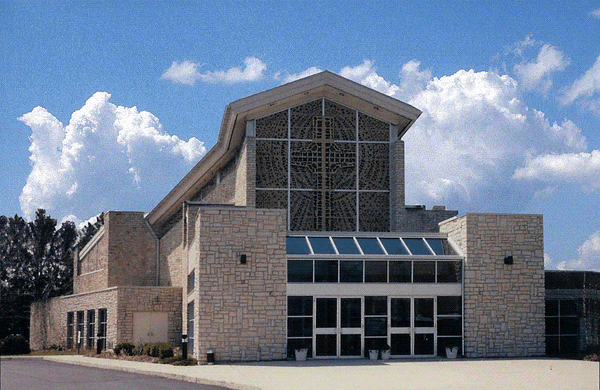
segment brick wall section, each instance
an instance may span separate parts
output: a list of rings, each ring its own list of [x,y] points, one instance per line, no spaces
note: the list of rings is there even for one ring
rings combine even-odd
[[[545,330],[543,221],[541,215],[495,214],[467,214],[459,218],[455,218],[440,224],[440,231],[446,233],[462,250],[465,257],[464,284],[464,333],[465,353],[466,357],[508,357],[539,356],[545,353]],[[511,266],[504,264],[505,256],[513,256],[514,262]]]
[[[31,306],[30,329],[30,345],[33,350],[39,350],[54,345],[67,346],[67,312],[84,311],[86,324],[84,337],[87,333],[87,310],[96,310],[96,319],[95,332],[97,332],[99,318],[98,309],[107,309],[107,346],[110,350],[118,342],[133,342],[133,312],[144,311],[168,312],[169,324],[168,332],[169,342],[176,346],[180,344],[181,326],[181,308],[182,292],[181,288],[157,287],[114,287],[106,290],[60,297],[55,298],[46,302],[36,302]]]
[[[97,233],[102,236],[95,242],[90,241],[90,247],[74,257],[74,269],[73,290],[74,294],[104,289],[108,287],[108,241],[104,228],[101,232]]]
[[[200,207],[196,224],[199,252],[196,269],[198,276],[195,295],[195,355],[201,361],[205,361],[207,349],[213,349],[218,361],[261,360],[285,359],[286,330],[286,214],[285,210],[276,210],[229,207]],[[247,264],[240,264],[239,254],[247,254]]]
[[[105,227],[108,240],[108,259],[109,265],[108,286],[151,286],[156,285],[156,268],[157,242],[145,220],[143,212],[132,212],[110,211],[105,216]]]
[[[184,268],[184,259],[186,255],[183,245],[183,216],[181,215],[179,220],[160,238],[160,286],[176,286],[183,287],[185,275]]]
[[[118,342],[126,342],[137,343],[133,338],[133,312],[168,312],[168,342],[176,346],[180,345],[182,329],[182,314],[181,310],[182,294],[182,288],[164,287],[120,287],[118,290],[118,325],[117,338]]]
[[[428,210],[421,208],[405,208],[399,211],[399,218],[396,225],[397,231],[418,232],[437,232],[439,229],[439,223],[457,215],[459,211],[453,210],[447,210],[444,208],[435,208]]]
[[[235,204],[241,206],[255,207],[256,205],[255,199],[256,193],[256,141],[255,137],[245,137],[240,154],[240,163],[238,169],[238,174]]]
[[[107,308],[107,347],[112,348],[117,340],[117,288],[111,288],[106,290],[59,297],[46,302],[36,302],[31,306],[30,325],[30,346],[34,351],[54,345],[67,346],[67,312],[85,311],[86,321],[87,321],[87,310],[96,310],[96,325],[98,321],[98,309]]]

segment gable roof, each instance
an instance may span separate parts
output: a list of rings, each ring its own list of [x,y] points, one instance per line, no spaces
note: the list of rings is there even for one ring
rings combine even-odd
[[[147,216],[149,223],[155,227],[165,222],[181,208],[184,201],[190,200],[204,184],[208,180],[228,161],[240,146],[245,135],[247,121],[268,115],[290,107],[311,101],[321,97],[329,98],[373,117],[398,126],[398,136],[401,138],[420,115],[421,111],[410,105],[328,71],[323,72],[234,101],[226,106],[216,144],[188,173]]]

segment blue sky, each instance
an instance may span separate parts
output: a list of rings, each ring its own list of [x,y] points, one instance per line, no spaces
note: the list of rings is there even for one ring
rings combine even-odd
[[[54,218],[84,221],[103,210],[116,209],[149,211],[215,142],[226,103],[320,70],[330,70],[416,106],[424,113],[405,138],[407,153],[407,201],[413,204],[444,205],[463,214],[470,211],[544,213],[547,268],[600,269],[600,1],[524,1],[335,1],[176,1],[170,2],[0,1],[0,167],[3,173],[0,214],[31,217],[36,208],[45,207]]]

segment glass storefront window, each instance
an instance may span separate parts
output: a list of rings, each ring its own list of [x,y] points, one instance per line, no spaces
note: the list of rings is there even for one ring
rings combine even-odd
[[[387,283],[387,261],[365,261],[365,283]]]
[[[313,283],[313,260],[288,260],[288,282],[293,283]]]
[[[439,296],[437,299],[437,314],[440,315],[458,315],[458,316],[462,315],[462,296]]]
[[[389,283],[411,283],[412,279],[412,261],[389,261]]]
[[[414,261],[413,264],[413,283],[435,283],[435,261]]]
[[[411,309],[410,298],[391,298],[391,327],[410,327],[411,317]]]
[[[338,283],[338,260],[315,260],[315,283]]]
[[[363,261],[340,261],[340,282],[345,283],[363,283]]]
[[[460,283],[462,280],[462,263],[459,261],[437,261],[437,283]]]
[[[433,298],[414,298],[414,327],[434,327],[434,302]]]

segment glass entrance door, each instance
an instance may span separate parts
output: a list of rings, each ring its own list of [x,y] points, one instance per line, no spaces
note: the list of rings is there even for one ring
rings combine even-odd
[[[315,311],[315,345],[314,349],[315,353],[315,357],[337,357],[338,355],[337,341],[338,337],[338,326],[337,322],[338,314],[338,298],[316,298]]]
[[[415,356],[424,355],[435,355],[435,335],[434,312],[434,298],[414,298],[413,301],[414,310],[413,345],[413,351]]]
[[[434,319],[434,298],[410,298],[409,297],[390,298],[390,334],[391,354],[397,356],[430,356],[435,355],[435,337],[436,333]]]
[[[363,323],[362,302],[362,298],[315,298],[315,337],[314,344],[315,357],[360,357],[362,350],[362,337],[363,333],[362,329]]]
[[[362,298],[340,298],[340,357],[360,357],[362,349]]]

